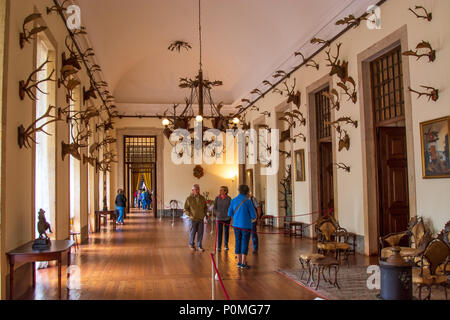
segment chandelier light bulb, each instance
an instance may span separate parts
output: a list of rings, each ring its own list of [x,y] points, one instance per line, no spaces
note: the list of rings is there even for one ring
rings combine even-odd
[[[202,115],[198,115],[196,118],[197,123],[198,122],[202,122],[203,120],[203,116]]]
[[[171,122],[167,119],[163,119],[162,124],[163,126],[167,127],[170,123]]]
[[[234,123],[232,124],[238,125],[240,122],[239,118],[235,117],[236,118],[233,118],[232,122]]]

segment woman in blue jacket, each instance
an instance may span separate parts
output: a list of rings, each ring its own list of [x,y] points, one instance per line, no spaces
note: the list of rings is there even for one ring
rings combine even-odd
[[[233,218],[233,224],[235,236],[235,252],[238,257],[238,268],[242,269],[246,269],[250,268],[246,261],[247,259],[250,236],[252,228],[252,222],[256,220],[257,216],[253,205],[248,196],[249,192],[249,188],[246,184],[239,187],[239,195],[232,200],[228,212],[228,216]]]

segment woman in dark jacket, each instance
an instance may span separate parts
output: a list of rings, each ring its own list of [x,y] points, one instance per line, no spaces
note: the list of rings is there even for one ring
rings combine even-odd
[[[227,251],[229,250],[228,246],[229,238],[229,226],[231,219],[228,215],[228,210],[232,199],[228,195],[228,187],[222,186],[220,189],[220,194],[216,198],[214,202],[213,213],[215,217],[218,222],[218,239],[217,250],[221,252],[222,240],[222,234],[224,234],[225,250]]]
[[[119,189],[115,201],[116,210],[119,212],[119,216],[117,222],[117,224],[122,224],[123,226],[123,219],[125,211],[126,205],[127,200],[123,193],[123,189]]]

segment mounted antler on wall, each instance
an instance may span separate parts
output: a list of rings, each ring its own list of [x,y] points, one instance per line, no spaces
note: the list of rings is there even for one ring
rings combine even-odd
[[[353,120],[349,117],[341,117],[335,121],[331,122],[326,122],[327,125],[331,125],[332,126],[336,125],[340,125],[341,123],[350,124],[354,126],[356,128],[358,128],[358,122],[357,120]]]
[[[67,10],[67,8],[65,6],[66,2],[70,1],[68,0],[64,0],[62,4],[61,5],[55,4],[54,6],[46,8],[47,14],[48,15],[53,12],[62,12]]]
[[[30,40],[34,40],[37,34],[41,32],[46,30],[47,28],[48,27],[44,26],[35,27],[30,30],[27,29],[27,24],[28,24],[37,20],[41,18],[43,16],[39,13],[35,13],[26,17],[23,23],[23,31],[21,32],[19,37],[20,47],[22,50],[24,47],[26,42],[30,43]]]
[[[168,50],[173,52],[175,50],[179,52],[180,52],[183,47],[186,51],[188,51],[193,48],[191,46],[188,42],[182,41],[173,41],[168,48]]]
[[[295,56],[301,55],[300,56],[302,57],[303,61],[303,63],[307,63],[304,65],[307,67],[312,67],[317,69],[318,70],[320,69],[320,65],[314,60],[312,58],[306,59],[302,53],[300,52],[295,52]]]
[[[331,41],[328,40],[324,40],[319,38],[313,37],[315,38],[311,39],[310,43],[313,44],[319,44],[327,46],[330,46],[331,45]]]
[[[91,99],[97,99],[96,92],[95,94],[96,90],[95,88],[91,83],[91,86],[89,90],[86,90],[84,86],[83,89],[83,105],[85,105],[87,100]]]
[[[294,142],[295,143],[297,142],[297,138],[299,138],[304,142],[308,141],[307,140],[306,136],[302,133],[300,133],[298,134],[293,137],[287,140]]]
[[[358,27],[361,23],[363,21],[368,21],[367,14],[365,14],[362,16],[358,18],[355,18],[355,16],[351,14],[349,16],[339,20],[336,23],[336,25],[344,25]]]
[[[431,100],[435,102],[439,99],[439,90],[432,87],[424,86],[422,85],[421,87],[431,92],[421,92],[411,89],[411,87],[408,88],[410,92],[412,92],[418,94],[418,99],[422,97],[423,96],[427,96],[429,101]]]
[[[283,70],[278,70],[274,73],[273,78],[275,78],[286,77],[287,75],[287,73]]]
[[[271,117],[271,113],[267,111],[265,111],[259,114],[266,116],[264,117],[269,117],[270,118]]]
[[[329,99],[329,100],[331,104],[331,109],[336,109],[338,112],[340,109],[340,98],[339,94],[336,89],[333,89],[329,92],[323,92],[322,95]]]
[[[344,90],[344,93],[350,98],[347,100],[351,101],[350,100],[355,104],[357,103],[357,98],[356,83],[352,77],[348,77],[347,80],[347,82],[351,84],[353,88],[351,88],[343,82],[341,82],[337,83],[337,87],[338,86]]]
[[[62,150],[61,149],[62,158],[63,162],[64,160],[66,155],[70,155],[76,159],[81,161],[81,155],[79,150],[80,148],[84,148],[88,146],[87,141],[88,137],[92,136],[91,135],[91,133],[88,129],[85,134],[84,130],[80,130],[78,125],[73,125],[77,123],[75,121],[72,125],[72,126],[71,131],[72,143],[68,144],[61,142]],[[77,134],[75,137],[73,133],[75,127],[77,127]]]
[[[29,127],[25,129],[22,125],[18,128],[18,143],[20,148],[30,148],[32,143],[37,144],[35,137],[32,136],[39,132],[41,132],[47,135],[51,135],[43,129],[46,127],[46,126],[54,122],[58,121],[57,115],[51,115],[52,110],[57,108],[53,106],[49,106],[46,112],[40,117],[33,122]],[[38,123],[47,118],[47,121],[43,124],[38,127],[36,127]]]
[[[254,94],[256,94],[264,98],[265,96],[265,94],[261,91],[258,89],[256,88],[249,93]]]
[[[25,93],[32,101],[37,101],[37,97],[33,91],[34,88],[44,94],[48,94],[39,89],[39,84],[49,81],[56,81],[51,79],[54,73],[53,69],[49,76],[42,80],[33,79],[33,76],[37,76],[39,72],[45,71],[44,67],[50,62],[48,58],[48,59],[35,70],[30,74],[26,81],[22,80],[19,83],[19,95],[21,100],[25,100]]]
[[[329,62],[328,67],[331,67],[330,76],[337,75],[344,84],[348,81],[348,62],[346,61],[341,61],[339,58],[340,53],[340,49],[342,45],[342,43],[340,43],[336,45],[337,47],[337,51],[336,56],[332,56],[331,53],[331,48],[325,52],[327,56],[326,61],[328,61]]]
[[[414,10],[410,8],[409,9],[417,18],[422,19],[429,20],[427,21],[431,22],[433,17],[432,18],[432,13],[427,11],[427,9],[422,6],[415,6],[415,8]],[[416,12],[418,10],[423,10],[425,14],[426,15],[421,15]]]
[[[296,83],[296,79],[294,79],[294,83],[290,89],[289,86],[287,82],[287,80],[283,82],[285,89],[281,90],[277,88],[276,87],[273,91],[274,93],[278,93],[281,95],[286,94],[288,97],[287,103],[292,103],[299,109],[301,105],[301,92],[299,91],[295,91]]]
[[[416,46],[416,51],[411,50],[404,52],[403,53],[404,56],[412,56],[417,57],[417,60],[419,60],[423,57],[427,57],[429,58],[429,62],[434,62],[436,58],[436,50],[433,49],[430,43],[426,41],[423,41]],[[420,49],[426,49],[429,51],[426,53],[422,54],[418,54],[418,53]]]
[[[96,126],[96,131],[97,131],[101,128],[103,128],[104,132],[106,132],[115,128],[113,126],[114,124],[111,119],[107,119],[109,120],[106,120],[100,124]]]
[[[351,172],[351,168],[343,163],[335,163],[334,165],[339,169],[345,170],[345,171],[349,173]]]

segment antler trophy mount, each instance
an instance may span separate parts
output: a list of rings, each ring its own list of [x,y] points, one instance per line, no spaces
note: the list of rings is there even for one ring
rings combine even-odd
[[[58,117],[51,114],[53,109],[57,109],[53,106],[49,106],[46,112],[42,116],[37,119],[29,126],[25,129],[22,125],[18,127],[18,143],[20,148],[31,148],[31,143],[37,144],[35,136],[36,133],[41,132],[47,135],[51,135],[44,130],[45,127],[54,122],[58,121]],[[38,127],[36,125],[46,119],[46,121]]]
[[[328,67],[331,67],[330,76],[337,75],[344,84],[348,81],[348,62],[343,60],[342,62],[339,58],[340,52],[340,51],[342,44],[342,43],[336,44],[337,50],[336,56],[332,56],[331,52],[331,48],[325,52],[327,56],[326,61],[328,61],[329,62]]]
[[[81,161],[80,147],[81,148],[83,148],[88,146],[87,142],[87,138],[91,135],[91,133],[88,129],[85,133],[83,130],[79,129],[78,125],[73,125],[72,124],[71,133],[72,139],[72,143],[68,144],[61,142],[62,146],[62,160],[64,161],[66,155],[70,155],[76,159]],[[78,132],[76,136],[74,136],[73,132],[75,127],[76,127]],[[76,122],[72,123],[76,124]]]
[[[49,76],[41,80],[37,80],[37,74],[43,71],[45,71],[44,67],[50,62],[48,57],[44,63],[43,63],[35,70],[30,74],[26,81],[22,80],[19,83],[19,96],[21,100],[25,99],[26,94],[31,100],[36,101],[38,100],[34,91],[34,89],[38,90],[43,94],[49,94],[43,91],[39,88],[39,84],[50,81],[55,81],[51,79],[54,73],[53,69]],[[35,75],[36,79],[32,79]]]
[[[42,26],[34,27],[30,30],[27,29],[27,24],[28,24],[37,20],[41,18],[43,16],[39,13],[35,13],[26,17],[23,23],[22,31],[19,36],[20,48],[23,49],[25,45],[25,41],[26,42],[30,43],[30,40],[34,40],[37,34],[46,30],[47,28],[46,26]]]

